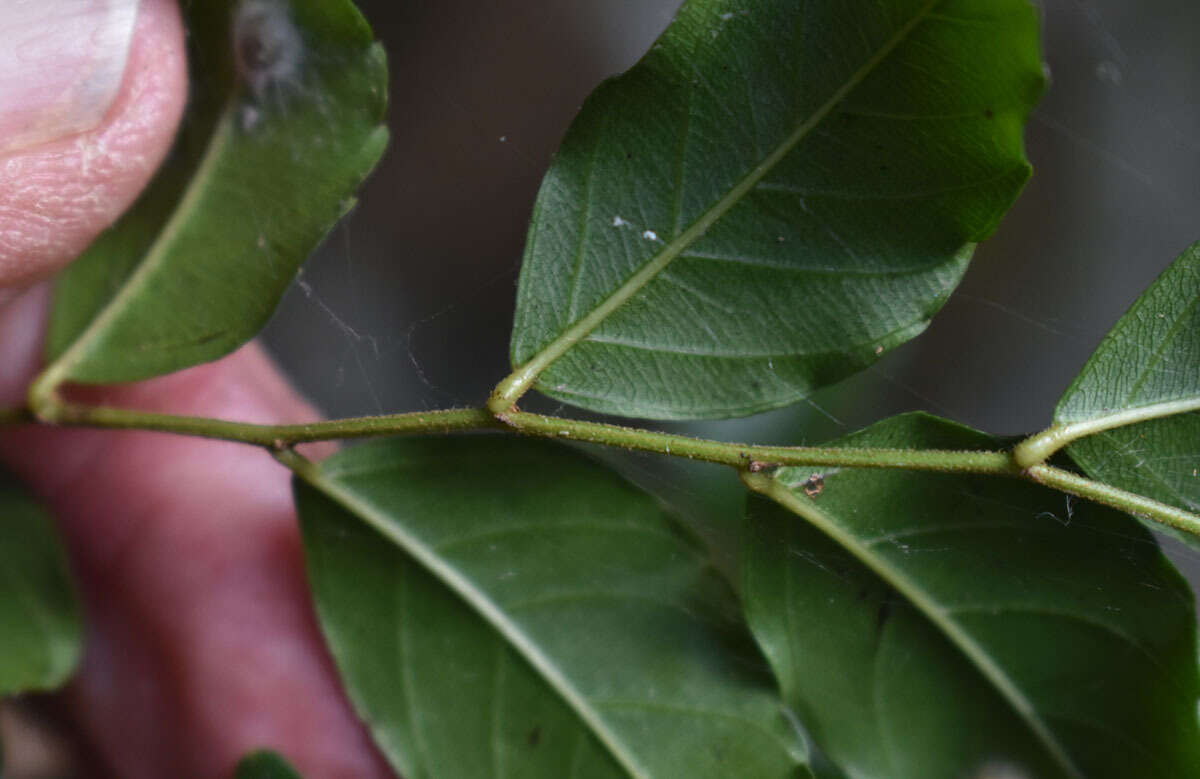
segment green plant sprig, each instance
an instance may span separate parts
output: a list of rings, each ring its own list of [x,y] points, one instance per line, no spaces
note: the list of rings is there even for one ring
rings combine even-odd
[[[783,447],[724,442],[650,430],[510,410],[495,414],[487,408],[451,409],[349,418],[298,424],[266,425],[74,403],[62,400],[56,392],[40,390],[30,394],[30,406],[0,410],[0,426],[35,422],[64,426],[144,430],[239,442],[283,453],[300,444],[375,437],[488,430],[498,430],[544,438],[575,441],[726,465],[744,473],[762,474],[778,467],[863,468],[969,473],[1021,478],[1200,536],[1200,515],[1045,464],[1051,455],[1068,442],[1083,437],[1075,432],[1066,439],[1058,426],[1032,435],[1008,451],[978,451],[837,447]],[[1101,429],[1106,430],[1143,420],[1112,416]],[[280,460],[290,467],[297,461],[285,457]]]

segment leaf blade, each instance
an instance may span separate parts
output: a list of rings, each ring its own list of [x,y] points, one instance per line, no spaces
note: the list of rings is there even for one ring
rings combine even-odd
[[[1114,326],[1061,399],[1055,411],[1055,425],[1065,428],[1089,428],[1101,431],[1069,444],[1067,453],[1091,477],[1195,513],[1200,511],[1200,398],[1200,243],[1183,252]],[[1177,533],[1186,543],[1198,543],[1187,533]],[[1140,421],[1119,425],[1128,418]]]
[[[807,4],[819,30],[836,32],[865,17],[871,41],[846,46],[857,54],[829,65],[811,51],[827,52],[819,41],[806,48],[809,21],[796,5],[782,2],[732,3],[691,1],[641,64],[594,92],[572,126],[539,193],[523,265],[512,342],[513,377],[496,394],[511,401],[536,381],[543,394],[594,410],[657,418],[719,417],[752,413],[796,401],[809,390],[866,366],[881,353],[920,332],[960,278],[975,242],[989,234],[1028,176],[1020,139],[1021,125],[1042,83],[1032,8],[1021,0],[991,2],[984,29],[1005,39],[1017,53],[998,54],[1003,69],[987,88],[973,57],[964,67],[963,84],[938,84],[948,95],[939,103],[896,74],[916,40],[927,64],[954,48],[948,36],[914,35],[934,14],[957,3],[922,2],[864,9],[853,4]],[[893,93],[913,94],[910,112],[955,111],[913,131],[920,118],[898,114]],[[837,201],[877,200],[870,218]],[[766,109],[736,91],[766,93]],[[904,205],[918,186],[919,209]],[[851,145],[890,150],[874,156]],[[886,172],[889,164],[909,167],[900,174]],[[903,283],[879,278],[909,275]],[[884,124],[906,124],[905,134]]]
[[[738,762],[772,776],[803,775],[802,754],[739,623],[726,585],[713,575],[692,542],[680,535],[646,496],[564,449],[525,442],[476,438],[456,441],[396,441],[339,455],[309,487],[296,487],[320,617],[353,698],[397,769],[407,775],[564,775],[578,769],[590,776],[669,776],[683,769],[704,777]],[[365,579],[380,597],[371,612],[348,587]]]
[[[958,775],[1004,766],[1024,776],[1189,775],[1200,765],[1200,737],[1194,717],[1198,690],[1191,590],[1161,555],[1149,534],[1116,512],[1084,504],[1062,506],[1051,492],[1033,485],[974,476],[844,471],[825,476],[825,487],[815,499],[792,491],[783,503],[813,523],[801,523],[781,506],[755,498],[745,591],[752,628],[780,677],[786,699],[813,733],[814,742],[851,775],[888,777]],[[996,443],[973,431],[919,414],[884,422],[848,439],[858,445],[982,448]],[[784,473],[785,480],[810,474]]]
[[[300,775],[286,760],[276,753],[264,750],[251,753],[244,757],[238,764],[235,770],[235,779],[300,779]]]
[[[0,470],[0,637],[0,697],[31,691],[49,691],[64,684],[77,665],[81,651],[83,627],[81,613],[68,570],[67,562],[50,517],[9,473]]]
[[[59,278],[47,347],[50,362],[46,382],[114,383],[148,378],[221,357],[253,337],[269,317],[300,264],[353,202],[352,195],[382,153],[387,135],[381,124],[386,102],[386,62],[362,17],[348,0],[322,4],[311,0],[281,0],[259,4],[273,14],[274,24],[291,27],[302,42],[302,55],[292,71],[256,90],[235,72],[231,30],[238,0],[213,3],[189,3],[186,8],[194,93],[179,142],[164,170],[130,212]]]

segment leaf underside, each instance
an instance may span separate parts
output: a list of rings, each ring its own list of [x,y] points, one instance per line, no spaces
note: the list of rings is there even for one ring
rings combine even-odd
[[[315,487],[298,482],[295,488],[319,618],[352,700],[396,770],[406,777],[791,777],[808,776],[798,735],[787,723],[764,662],[746,632],[731,592],[693,540],[682,534],[654,501],[601,466],[565,449],[541,442],[477,437],[433,440],[390,440],[345,451],[323,464]]]
[[[222,356],[251,339],[266,322],[301,263],[353,202],[353,194],[384,150],[387,134],[382,124],[387,95],[385,54],[349,0],[283,0],[260,4],[272,10],[275,25],[290,25],[300,40],[296,67],[274,79],[241,78],[235,70],[231,26],[236,0],[203,0],[185,4],[192,78],[188,113],[175,148],[159,176],[135,206],[58,279],[47,347],[57,380],[102,384],[157,376]]]
[[[1176,777],[1200,775],[1195,622],[1192,593],[1143,527],[1120,513],[1087,503],[1064,503],[1062,496],[1030,483],[984,476],[848,470],[824,475],[824,487],[814,499],[795,487],[808,522],[765,498],[752,497],[744,592],[751,627],[776,671],[787,703],[793,707],[819,747],[852,776],[891,779],[972,776]],[[997,442],[981,434],[922,414],[888,420],[843,441],[848,445],[961,449],[994,448]],[[799,484],[811,476],[810,472],[784,471],[779,478]]]
[[[787,404],[872,363],[879,355],[920,333],[960,280],[976,242],[990,235],[1030,174],[1022,143],[1022,127],[1044,84],[1035,11],[1027,0],[909,0],[881,3],[864,0],[692,0],[637,67],[597,89],[573,124],[539,192],[524,258],[511,351],[517,367],[545,351],[555,355],[535,386],[546,395],[592,410],[653,418],[699,418],[744,415]]]
[[[235,779],[300,779],[299,774],[280,756],[274,752],[264,751],[259,751],[248,755],[239,762],[235,772]]]
[[[1056,407],[1055,422],[1061,424],[1087,421],[1156,404],[1200,404],[1200,243],[1187,249],[1131,307],[1100,345]],[[1200,512],[1200,410],[1115,428],[1070,444],[1068,454],[1091,477],[1193,512]],[[1177,533],[1192,545],[1200,542],[1189,534]]]
[[[81,613],[67,568],[66,557],[50,517],[9,474],[0,470],[0,697],[31,691],[52,690],[63,684],[74,670],[79,659],[82,637]]]

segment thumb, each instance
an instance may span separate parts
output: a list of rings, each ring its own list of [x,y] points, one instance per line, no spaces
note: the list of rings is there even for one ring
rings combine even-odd
[[[175,0],[0,0],[0,291],[0,303],[38,279],[46,277],[79,254],[132,203],[166,155],[186,101],[187,82],[184,34]]]
[[[60,522],[90,620],[82,670],[66,695],[74,720],[105,764],[121,777],[229,777],[238,758],[254,748],[269,747],[284,753],[306,776],[371,779],[390,775],[344,698],[317,629],[307,591],[287,472],[262,451],[244,445],[143,432],[28,427],[0,435],[0,459],[42,496]],[[220,361],[119,389],[87,389],[90,401],[151,411],[264,423],[311,420],[313,413],[253,344]],[[16,299],[0,316],[0,364],[27,373],[36,365],[45,292],[40,287]]]
[[[24,478],[58,515],[87,607],[88,641],[83,666],[66,697],[76,724],[116,776],[227,776],[239,755],[256,746],[275,746],[311,776],[368,777],[388,775],[341,693],[318,634],[306,592],[286,472],[265,455],[248,447],[145,433],[29,428],[0,434],[0,460]],[[0,367],[0,406],[19,402],[37,365],[47,297],[42,286],[16,295],[76,256],[136,198],[169,148],[186,96],[183,29],[174,0],[0,0],[0,304]],[[149,410],[251,421],[295,421],[312,414],[256,348],[250,347],[223,361],[139,385],[101,392],[95,400]]]

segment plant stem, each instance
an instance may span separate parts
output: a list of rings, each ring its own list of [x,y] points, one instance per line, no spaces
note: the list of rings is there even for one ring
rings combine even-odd
[[[458,409],[345,419],[288,425],[264,425],[205,418],[150,413],[127,409],[56,402],[45,416],[55,424],[105,428],[150,430],[239,442],[279,449],[297,444],[330,440],[342,440],[377,436],[447,432],[502,426],[492,415],[481,409]]]
[[[54,424],[103,428],[150,430],[246,443],[274,450],[275,456],[294,470],[303,458],[289,450],[294,444],[382,436],[501,429],[538,437],[586,442],[721,464],[754,474],[779,466],[899,469],[1021,477],[1192,533],[1200,536],[1200,516],[1045,464],[1020,469],[1009,452],[833,447],[775,447],[722,442],[601,423],[588,422],[516,411],[495,416],[487,409],[455,409],[344,419],[292,425],[265,425],[153,413],[110,407],[95,407],[64,402],[52,395],[46,395],[36,417]],[[25,408],[0,411],[0,424],[34,421],[34,414]]]
[[[1022,477],[1056,489],[1156,521],[1200,536],[1200,516],[1060,469],[1043,465],[1021,470],[1008,452],[828,447],[771,447],[731,444],[630,428],[516,412],[504,416],[505,421],[521,432],[548,438],[568,439],[676,456],[732,466],[743,472],[743,480],[772,466],[851,467],[970,473]]]
[[[1148,498],[1047,465],[1036,465],[1027,469],[1026,473],[1031,480],[1052,488],[1158,522],[1200,537],[1200,516]]]
[[[1183,400],[1165,402],[1143,407],[1124,410],[1119,412],[1076,422],[1072,422],[1055,425],[1022,441],[1013,451],[1014,461],[1023,469],[1044,463],[1056,452],[1080,438],[1135,423],[1200,410],[1200,397]]]
[[[949,472],[966,472],[1016,476],[1020,474],[1007,452],[964,451],[834,447],[773,447],[720,442],[652,431],[517,412],[501,415],[503,420],[517,431],[541,437],[582,441],[715,463],[757,472],[777,466],[892,468]]]

